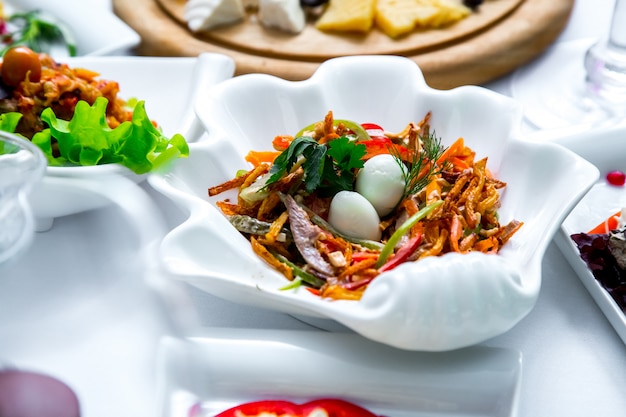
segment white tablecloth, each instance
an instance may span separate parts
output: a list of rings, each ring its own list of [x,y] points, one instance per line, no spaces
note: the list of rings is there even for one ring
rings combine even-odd
[[[182,220],[181,213],[144,183],[136,192],[149,196],[148,216],[156,209],[156,217],[150,219],[157,225],[151,236],[140,236],[133,231],[137,219],[115,206],[58,219],[51,231],[37,234],[32,245],[23,256],[0,270],[0,363],[51,373],[68,383],[80,395],[83,417],[152,417],[156,415],[159,401],[156,397],[156,344],[164,334],[193,332],[196,327],[251,328],[314,330],[311,326],[287,315],[232,304],[187,287],[175,285],[159,271],[154,257],[154,246],[161,234]],[[521,389],[518,413],[519,417],[623,416],[626,412],[626,352],[624,345],[553,243],[547,251],[543,265],[543,285],[537,305],[531,313],[510,331],[482,345],[518,350],[523,356]],[[572,18],[559,41],[601,36],[607,28],[613,2],[609,0],[578,0]],[[490,83],[487,87],[508,95],[510,76]],[[170,293],[167,302],[152,289],[164,285]],[[110,7],[109,0],[92,0],[99,7]],[[190,310],[175,308],[187,303],[194,308]]]

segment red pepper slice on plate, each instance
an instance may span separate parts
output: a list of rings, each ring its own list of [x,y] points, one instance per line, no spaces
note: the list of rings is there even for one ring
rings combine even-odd
[[[265,417],[275,416],[280,417],[309,417],[324,415],[320,414],[323,410],[330,417],[380,417],[353,403],[343,400],[330,398],[314,400],[300,405],[292,402],[279,400],[266,400],[246,403],[233,407],[218,414],[214,417],[257,417],[262,415]]]

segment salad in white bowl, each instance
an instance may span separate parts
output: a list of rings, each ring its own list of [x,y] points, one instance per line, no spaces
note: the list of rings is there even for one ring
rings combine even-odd
[[[149,183],[188,213],[188,219],[166,236],[161,245],[164,262],[172,273],[195,287],[226,299],[308,317],[331,319],[372,340],[407,350],[444,351],[475,344],[509,330],[533,308],[541,285],[541,262],[546,248],[564,217],[599,176],[596,168],[572,152],[555,145],[525,141],[517,130],[522,111],[515,101],[473,85],[442,92],[429,88],[415,62],[397,56],[354,56],[325,61],[310,79],[295,83],[259,73],[233,78],[198,96],[196,112],[209,134],[190,146],[190,157],[175,161],[167,171],[149,175]],[[269,229],[260,233],[235,227],[234,215],[259,216],[238,210],[250,206],[245,200],[273,190],[272,180],[288,185],[273,197],[259,199],[261,205],[274,208],[278,216],[268,218]],[[370,146],[383,136],[391,142],[381,147],[400,171],[384,173],[377,186],[370,180],[358,187],[358,179],[369,162],[357,145]],[[366,273],[347,273],[343,261],[369,252],[373,259]],[[310,202],[318,184],[339,185],[325,188],[328,211]],[[356,297],[335,297],[324,291],[332,286],[343,294],[370,273]],[[269,177],[243,184],[259,164],[267,162]],[[408,178],[427,179],[427,188],[405,192]],[[350,242],[349,249],[320,249],[331,240]],[[454,182],[464,174],[475,187],[454,189]],[[331,201],[339,197],[339,220],[329,215]],[[360,202],[347,211],[350,201],[340,201],[344,191]],[[418,161],[435,169],[428,175],[414,166]],[[459,190],[466,198],[452,203],[449,198]],[[412,156],[404,159],[396,146],[404,146]],[[281,240],[300,240],[301,245],[275,244]],[[349,216],[357,210],[370,213],[355,220]],[[379,224],[364,235],[367,220]],[[402,192],[393,192],[394,182],[400,177]],[[331,166],[337,181],[324,177]],[[394,166],[388,160],[380,164],[385,171]],[[307,274],[323,282],[311,286]],[[341,153],[351,162],[340,167]],[[403,259],[391,267],[382,267],[395,259]],[[421,244],[407,244],[420,235]],[[312,187],[317,172],[324,175]],[[430,135],[437,146],[428,148]],[[389,194],[380,200],[376,192]],[[315,130],[326,134],[321,140]],[[408,124],[410,133],[401,135]],[[438,225],[426,222],[438,218]],[[340,149],[355,146],[347,153]]]
[[[30,197],[39,232],[49,229],[56,218],[100,207],[123,197],[116,193],[112,181],[140,182],[149,173],[169,163],[174,159],[187,157],[189,151],[188,142],[197,139],[196,118],[188,102],[193,100],[195,87],[203,83],[210,85],[232,76],[234,66],[230,58],[216,54],[207,54],[197,58],[174,59],[133,57],[79,57],[60,60],[19,45],[8,50],[2,59],[0,70],[2,93],[0,100],[0,129],[21,135],[36,144],[46,156],[48,164],[44,178],[34,189]],[[181,77],[182,83],[167,83],[173,77]]]

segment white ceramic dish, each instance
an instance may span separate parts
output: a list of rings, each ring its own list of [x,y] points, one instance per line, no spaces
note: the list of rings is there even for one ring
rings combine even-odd
[[[35,10],[39,10],[48,14],[64,23],[71,31],[75,38],[78,56],[91,56],[120,54],[129,50],[138,45],[141,40],[140,36],[110,10],[102,8],[94,7],[91,1],[77,0],[6,0],[5,5],[5,12],[10,15],[15,11],[19,12]],[[58,48],[59,57],[66,56],[67,52],[62,48]]]
[[[176,133],[182,133],[189,143],[198,139],[203,133],[192,107],[198,89],[203,90],[232,76],[234,72],[234,61],[224,55],[207,53],[195,58],[126,57],[80,57],[61,60],[73,67],[81,67],[97,71],[103,79],[119,81],[121,98],[135,98],[145,100],[147,114],[159,123],[166,135],[171,136]],[[65,216],[100,207],[125,196],[111,188],[109,179],[125,178],[133,182],[141,181],[145,176],[138,176],[123,166],[110,164],[90,167],[47,167],[44,178],[35,188],[29,197],[37,223],[37,230],[42,231],[51,228],[54,218]]]
[[[526,315],[534,306],[541,283],[541,261],[547,245],[570,209],[595,181],[598,175],[597,169],[573,153],[555,145],[523,141],[517,132],[522,110],[513,100],[478,87],[469,86],[449,91],[439,91],[429,88],[415,62],[404,58],[388,56],[361,56],[334,59],[324,63],[310,80],[291,82],[265,75],[240,76],[226,81],[197,100],[196,111],[210,134],[192,146],[190,159],[176,161],[169,174],[149,176],[150,183],[190,214],[188,220],[167,235],[162,244],[163,259],[171,272],[200,289],[229,300],[300,315],[332,319],[368,338],[403,349],[436,351],[453,349],[477,343],[507,331]],[[497,257],[474,253],[466,255],[451,254],[407,264],[379,276],[372,282],[359,302],[322,300],[306,291],[280,291],[286,282],[284,277],[269,267],[253,253],[247,240],[236,231],[207,197],[207,188],[233,177],[237,169],[248,168],[242,157],[251,149],[271,149],[271,140],[278,134],[292,133],[321,118],[331,109],[336,118],[377,123],[392,131],[400,131],[409,121],[419,121],[428,111],[432,111],[431,127],[447,146],[461,135],[478,156],[489,156],[488,168],[508,185],[503,195],[500,216],[502,224],[515,218],[526,223]]]
[[[511,417],[516,415],[521,379],[522,357],[519,352],[507,349],[476,347],[445,353],[406,352],[366,341],[354,334],[307,331],[276,331],[240,329],[210,329],[204,334],[184,340],[168,338],[161,341],[159,358],[159,397],[162,402],[160,417],[212,417],[218,412],[241,403],[257,400],[281,399],[300,403],[320,398],[339,397],[360,405],[379,415],[398,417],[436,416],[447,417]],[[320,371],[321,367],[331,372]]]
[[[619,170],[626,171],[626,143],[624,139],[626,132],[626,126],[617,126],[589,131],[573,135],[555,137],[553,141],[571,149],[597,166],[601,174],[600,179],[566,218],[555,238],[556,243],[584,285],[623,341],[626,343],[626,317],[624,313],[610,295],[595,278],[585,263],[580,257],[578,249],[570,237],[574,233],[586,232],[614,213],[626,206],[626,188],[613,186],[606,181],[606,174],[613,170]]]

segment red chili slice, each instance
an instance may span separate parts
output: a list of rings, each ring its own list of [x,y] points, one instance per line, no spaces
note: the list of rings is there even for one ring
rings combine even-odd
[[[383,130],[383,128],[379,125],[372,123],[362,123],[361,126],[366,130]]]
[[[422,239],[422,235],[421,234],[412,238],[402,247],[398,250],[394,256],[379,268],[379,271],[382,272],[388,271],[396,267],[407,260],[410,255],[418,248],[420,244]]]
[[[377,139],[386,138],[385,134],[384,133],[384,129],[380,126],[376,124],[372,123],[362,123],[361,126],[365,129],[372,139]]]
[[[292,402],[279,400],[267,400],[245,403],[231,408],[216,415],[216,417],[257,417],[263,414],[267,414],[285,417],[307,417],[316,410],[322,409],[327,413],[329,417],[380,417],[357,405],[347,401],[339,399],[319,399],[299,405]]]

